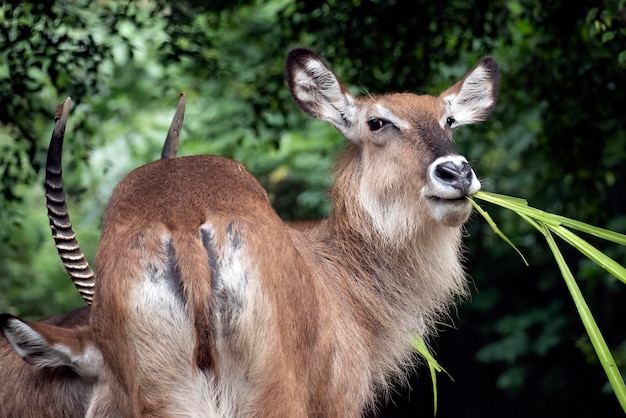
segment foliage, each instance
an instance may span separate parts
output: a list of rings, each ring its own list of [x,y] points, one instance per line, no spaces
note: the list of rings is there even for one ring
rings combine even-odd
[[[189,98],[179,154],[218,153],[245,162],[267,187],[280,214],[287,219],[322,217],[327,210],[325,192],[334,155],[342,144],[340,136],[325,124],[307,119],[291,102],[283,78],[283,60],[287,49],[301,44],[320,51],[353,92],[383,92],[391,90],[437,93],[459,78],[481,55],[494,54],[502,70],[500,101],[489,121],[456,134],[457,148],[472,161],[487,190],[526,198],[545,210],[623,233],[626,229],[623,192],[626,180],[626,132],[622,110],[626,108],[624,60],[623,0],[606,2],[515,0],[485,1],[295,1],[281,0],[230,2],[112,0],[93,2],[6,2],[0,5],[0,188],[0,310],[36,317],[64,311],[81,303],[63,272],[49,237],[42,188],[42,167],[56,104],[71,95],[75,104],[67,129],[64,164],[70,211],[79,240],[89,258],[95,253],[102,210],[115,183],[133,167],[157,158],[180,91]],[[439,362],[455,380],[440,380],[438,416],[484,417],[489,416],[616,415],[619,410],[550,253],[541,244],[544,235],[506,211],[494,210],[493,217],[528,260],[527,268],[511,248],[492,234],[485,223],[475,219],[466,226],[467,266],[475,291],[455,315],[456,326],[431,343]],[[562,254],[575,275],[619,367],[626,365],[626,340],[620,319],[626,316],[625,291],[604,270],[568,248]],[[405,395],[394,396],[396,412],[381,411],[380,416],[400,414],[406,403],[431,415],[431,402],[417,390],[408,402]],[[600,250],[623,266],[626,251],[591,241]]]
[[[622,68],[626,68],[626,1],[622,0],[611,0],[603,3],[597,7],[592,7],[588,12],[586,18],[589,28],[589,32],[591,36],[600,37],[602,41],[610,51],[617,55],[617,62]]]

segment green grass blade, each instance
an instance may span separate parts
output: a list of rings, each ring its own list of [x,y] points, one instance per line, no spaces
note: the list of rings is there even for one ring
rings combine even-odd
[[[567,226],[586,233],[620,244],[626,244],[626,235],[596,227],[558,215],[554,215],[528,206],[526,200],[480,191],[473,196],[513,211],[535,227],[540,230],[539,224],[544,224],[565,240],[622,282],[626,283],[626,269],[575,234],[562,226]],[[487,221],[490,225],[495,224],[490,217]],[[506,242],[510,242],[507,238]]]
[[[537,222],[532,218],[526,215],[517,213],[519,216],[531,225],[537,229],[541,231],[542,229],[542,224],[540,224]]]
[[[444,372],[450,376],[436,360],[432,355],[427,347],[425,341],[421,337],[417,336],[411,336],[411,343],[413,347],[427,362],[429,368],[432,381],[433,389],[434,415],[436,415],[437,411],[438,400],[437,391],[437,379],[436,372]]]
[[[619,402],[626,413],[626,386],[608,347],[605,342],[586,302],[554,239],[547,226],[544,226],[544,235],[553,254],[577,309],[591,342]]]
[[[626,235],[616,232],[594,226],[562,216],[549,213],[528,206],[526,200],[484,191],[479,191],[473,197],[479,199],[510,209],[519,214],[522,213],[545,223],[555,225],[563,225],[576,230],[622,245],[626,245]]]
[[[554,219],[559,221],[562,225],[600,238],[609,241],[622,245],[626,245],[626,235],[616,232],[597,227],[578,221],[558,215],[551,215]]]
[[[620,265],[574,233],[566,228],[567,227],[622,245],[626,245],[626,235],[596,227],[558,215],[554,215],[528,206],[527,202],[523,199],[479,191],[474,197],[500,206],[513,211],[541,232],[545,237],[564,279],[590,340],[622,408],[626,413],[626,386],[623,379],[582,294],[553,237],[552,233],[557,235],[621,281],[626,283],[626,270]],[[486,212],[478,209],[478,205],[472,202],[481,215],[485,216]],[[492,219],[486,217],[487,222],[491,225],[495,225]]]
[[[522,259],[525,265],[529,266],[528,262],[524,256],[521,252],[499,228],[488,213],[473,199],[470,196],[469,199],[475,209],[480,213],[490,226],[496,235],[497,235],[513,248],[518,254]]]
[[[591,260],[603,268],[615,277],[626,284],[626,269],[612,259],[572,232],[561,226],[548,226],[553,232],[577,249]]]
[[[475,196],[484,200],[492,199],[495,200],[505,202],[512,205],[519,206],[528,206],[528,203],[526,199],[522,198],[504,195],[492,192],[489,192],[481,190],[474,195]]]

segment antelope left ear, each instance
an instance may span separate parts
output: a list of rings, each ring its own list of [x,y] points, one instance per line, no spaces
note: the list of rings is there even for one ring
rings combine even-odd
[[[100,352],[91,344],[87,344],[83,350],[76,350],[73,345],[63,344],[63,339],[79,343],[91,339],[90,331],[87,327],[65,328],[39,323],[28,323],[10,314],[0,314],[0,331],[16,352],[23,360],[37,368],[44,368],[65,366],[70,368],[80,376],[91,378],[100,376],[104,366]]]
[[[39,333],[25,322],[16,317],[8,314],[3,314],[0,319],[2,326],[2,333],[7,340],[12,346],[16,353],[27,362],[39,368],[60,366],[69,364],[69,359],[67,355],[55,349],[53,345],[48,342],[44,336]]]
[[[484,57],[479,61],[475,67],[464,76],[464,78],[442,93],[438,96],[447,103],[448,108],[447,117],[454,122],[450,125],[452,128],[466,124],[471,124],[485,120],[491,113],[497,101],[499,82],[499,71],[496,61],[491,57]]]
[[[299,48],[289,52],[286,63],[287,80],[292,97],[298,106],[306,113],[315,118],[329,122],[345,136],[349,137],[355,123],[356,107],[353,97],[339,81],[336,76],[326,65],[318,55],[309,50]]]

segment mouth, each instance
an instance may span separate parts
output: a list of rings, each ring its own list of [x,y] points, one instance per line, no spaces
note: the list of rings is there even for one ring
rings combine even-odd
[[[460,225],[468,219],[472,210],[472,205],[465,195],[453,198],[444,198],[436,196],[427,197],[427,200],[431,213],[435,220],[445,225],[455,227]]]
[[[434,202],[451,203],[467,201],[467,196],[463,196],[456,198],[444,198],[436,196],[428,196],[427,199]]]
[[[465,202],[469,202],[468,197],[470,197],[466,195],[462,195],[457,197],[444,197],[433,195],[429,195],[431,196],[426,196],[426,197],[428,201],[433,203],[434,204],[453,204]]]

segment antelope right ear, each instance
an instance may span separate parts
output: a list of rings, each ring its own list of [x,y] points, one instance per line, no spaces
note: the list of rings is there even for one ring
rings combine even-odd
[[[353,97],[339,81],[336,76],[326,65],[318,55],[307,49],[298,48],[289,52],[286,63],[287,80],[291,94],[295,102],[304,112],[313,117],[330,123],[348,138],[355,124],[356,106]]]

